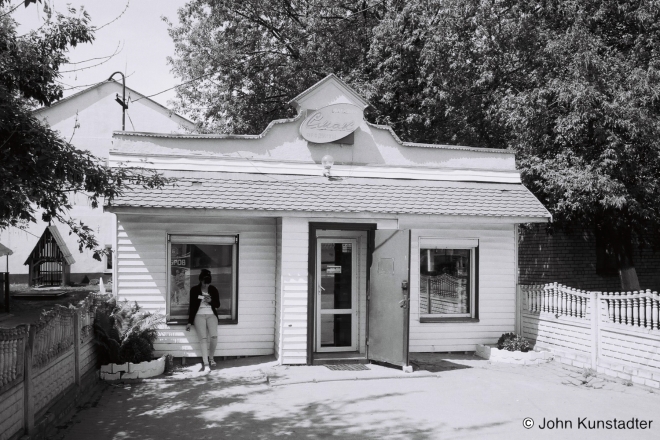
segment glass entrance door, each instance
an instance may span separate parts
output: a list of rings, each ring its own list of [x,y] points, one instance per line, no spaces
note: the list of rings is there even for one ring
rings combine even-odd
[[[329,238],[318,238],[317,246],[316,273],[317,286],[316,305],[317,314],[316,318],[316,351],[320,352],[343,351],[357,351],[357,239]]]

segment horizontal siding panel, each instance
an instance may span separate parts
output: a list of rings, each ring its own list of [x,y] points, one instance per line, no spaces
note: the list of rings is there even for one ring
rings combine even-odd
[[[251,349],[247,350],[233,349],[228,349],[221,351],[216,351],[216,357],[229,356],[265,356],[274,354],[272,349]],[[155,356],[159,357],[166,354],[170,354],[174,357],[180,357],[193,358],[200,357],[200,354],[184,351],[169,350],[165,351],[155,351]]]
[[[261,218],[219,218],[207,219],[195,217],[186,218],[173,216],[160,218],[127,216],[118,214],[120,233],[118,242],[117,289],[121,297],[136,299],[147,310],[159,310],[165,313],[165,298],[168,276],[166,234],[212,235],[239,234],[238,286],[238,325],[219,325],[219,345],[217,354],[228,356],[266,355],[273,353],[275,324],[275,291],[276,237],[275,219]],[[157,350],[188,356],[199,356],[196,331],[185,332],[185,325],[172,325],[160,330]]]
[[[165,273],[165,268],[162,268],[162,270],[157,270],[155,271],[145,267],[118,267],[117,270],[119,274],[130,273],[130,274],[141,273]]]
[[[424,353],[447,352],[462,352],[469,351],[467,352],[475,351],[477,343],[467,343],[462,344],[447,343],[443,344],[433,345],[424,344],[418,345],[410,345],[410,352],[415,353]]]
[[[118,273],[118,283],[124,281],[152,281],[162,283],[163,285],[168,275],[164,272],[159,273]]]
[[[490,328],[490,330],[485,330],[476,331],[472,329],[467,329],[464,331],[444,331],[442,332],[445,338],[451,338],[451,340],[457,340],[481,338],[499,337],[508,326],[495,326]],[[423,341],[434,340],[438,336],[431,333],[418,333],[413,336],[411,336],[410,341]]]
[[[157,294],[165,296],[165,291],[164,286],[160,288],[140,288],[142,289],[134,288],[118,288],[119,295],[123,295],[140,294],[142,295],[147,294]]]
[[[515,293],[514,234],[512,225],[487,225],[483,224],[467,225],[454,223],[440,225],[435,229],[412,229],[411,278],[411,303],[410,346],[412,352],[439,351],[473,351],[477,344],[495,342],[503,332],[514,330],[515,316]],[[479,239],[479,322],[449,323],[421,323],[419,315],[419,241],[419,237],[474,238]]]
[[[473,331],[479,331],[483,329],[487,331],[499,328],[513,326],[514,324],[513,316],[511,319],[491,320],[488,325],[483,325],[480,323],[423,323],[415,334],[417,335],[432,334],[436,334],[440,332],[444,334],[451,333],[469,333]]]

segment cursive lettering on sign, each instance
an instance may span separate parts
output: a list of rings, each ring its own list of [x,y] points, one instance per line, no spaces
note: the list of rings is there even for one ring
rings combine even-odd
[[[300,130],[302,136],[309,141],[320,143],[332,142],[348,135],[357,129],[363,119],[362,110],[358,107],[351,104],[334,104],[315,111],[304,120],[301,125]]]

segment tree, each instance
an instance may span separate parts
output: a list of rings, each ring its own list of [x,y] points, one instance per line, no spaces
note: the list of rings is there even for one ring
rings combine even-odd
[[[49,105],[63,96],[62,86],[57,82],[59,67],[68,61],[66,54],[69,48],[84,43],[92,43],[94,35],[89,16],[83,9],[79,15],[75,9],[69,9],[69,15],[54,13],[45,4],[44,8],[49,17],[42,27],[22,36],[17,35],[15,22],[10,15],[21,4],[11,7],[6,0],[0,0],[0,182],[0,229],[25,226],[27,222],[34,222],[39,214],[44,222],[57,220],[68,225],[78,237],[80,248],[94,250],[94,258],[99,259],[103,251],[96,249],[98,245],[91,228],[67,215],[71,207],[70,197],[72,193],[80,192],[86,194],[94,208],[104,201],[110,202],[127,188],[128,183],[151,188],[163,186],[168,181],[158,174],[123,168],[113,169],[87,151],[78,150],[46,125],[33,116],[32,111],[37,106]],[[38,0],[24,0],[25,7]]]
[[[660,173],[660,4],[652,0],[368,0],[244,1],[192,0],[179,11],[179,26],[169,25],[176,55],[169,60],[175,74],[192,83],[178,89],[177,109],[190,115],[206,131],[257,133],[272,119],[291,115],[285,102],[331,72],[338,74],[373,104],[369,119],[390,125],[405,139],[418,142],[451,143],[514,149],[524,182],[554,215],[553,228],[587,227],[608,240],[607,248],[617,256],[623,289],[639,289],[632,256],[633,244],[660,247],[660,203],[658,180]]]

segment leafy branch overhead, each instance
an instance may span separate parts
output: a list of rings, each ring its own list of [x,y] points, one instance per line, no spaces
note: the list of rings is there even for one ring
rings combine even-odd
[[[368,116],[373,122],[390,124],[405,140],[514,149],[524,182],[553,214],[556,228],[577,225],[592,228],[609,238],[625,267],[630,242],[660,244],[660,5],[657,1],[575,0],[296,0],[283,2],[275,0],[192,0],[179,11],[178,24],[170,24],[169,32],[175,44],[175,54],[170,60],[173,70],[184,81],[201,78],[177,89],[177,110],[192,117],[204,131],[259,133],[271,119],[292,116],[287,101],[331,72],[343,78],[373,105]]]
[[[94,34],[88,13],[70,8],[68,16],[47,9],[49,18],[40,28],[18,37],[16,30],[17,24],[6,10],[8,2],[0,0],[0,30],[0,174],[2,181],[0,188],[0,230],[14,225],[20,227],[40,219],[46,222],[57,221],[69,225],[71,232],[78,236],[80,248],[95,250],[94,257],[100,260],[100,252],[93,230],[69,216],[75,194],[83,194],[94,209],[105,203],[110,203],[131,185],[153,188],[163,187],[169,181],[154,172],[125,168],[111,168],[101,159],[86,151],[79,150],[32,114],[35,108],[49,105],[63,97],[62,85],[58,82],[60,66],[68,62],[67,53],[72,46],[94,42]],[[36,3],[36,0],[27,0],[24,4]]]

